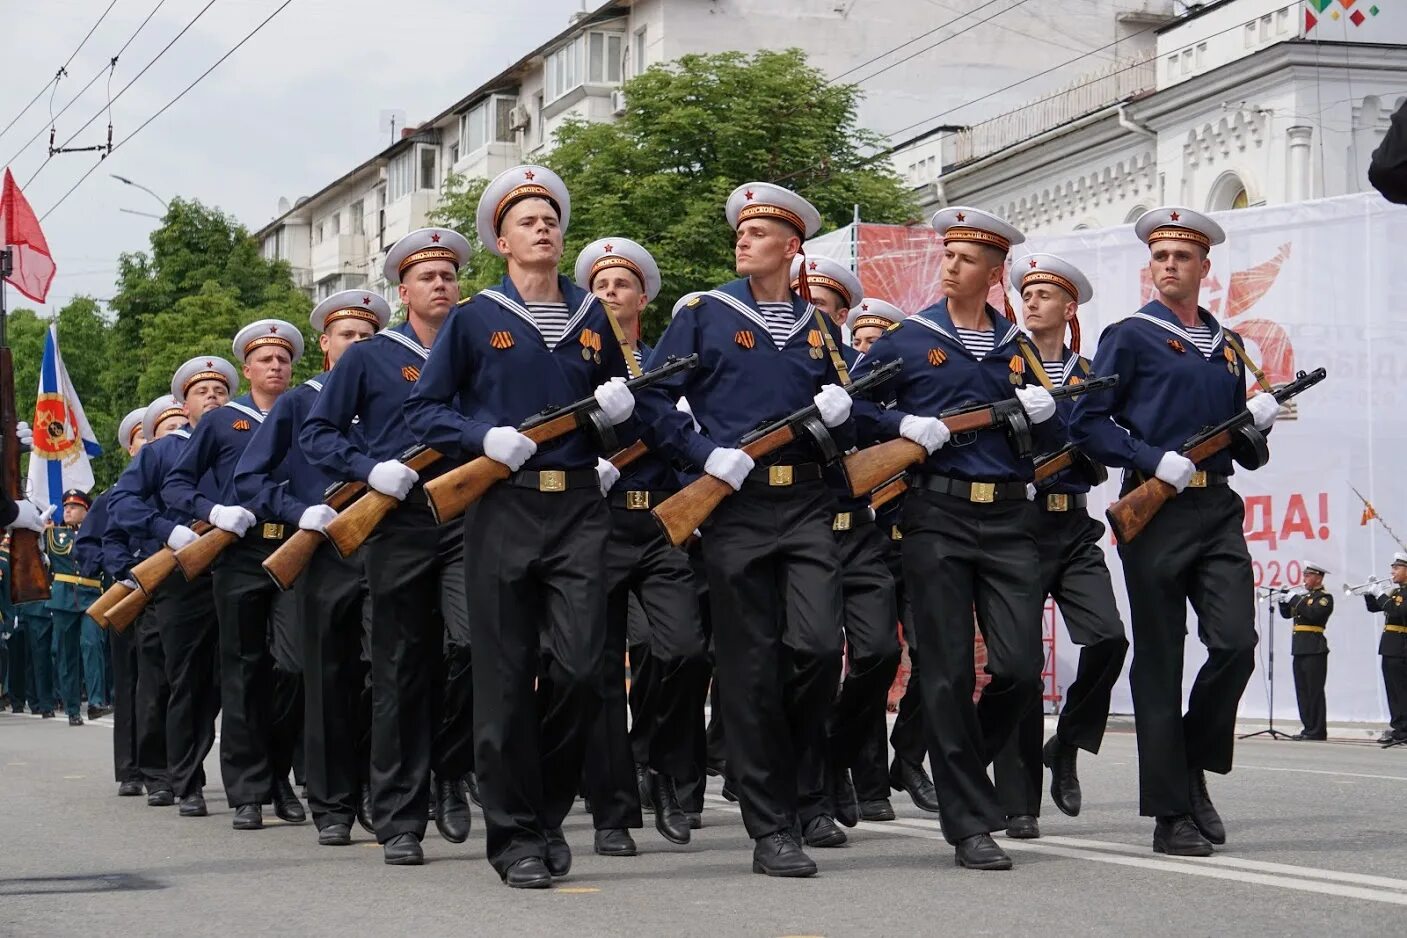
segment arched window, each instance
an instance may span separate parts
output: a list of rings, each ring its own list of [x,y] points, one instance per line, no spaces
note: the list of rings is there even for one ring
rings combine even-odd
[[[1131,224],[1148,211],[1147,207],[1141,204],[1134,207],[1126,216],[1124,220],[1124,224]]]
[[[1221,175],[1212,186],[1208,199],[1207,206],[1208,211],[1219,211],[1247,208],[1251,202],[1246,184],[1236,172],[1226,172]]]

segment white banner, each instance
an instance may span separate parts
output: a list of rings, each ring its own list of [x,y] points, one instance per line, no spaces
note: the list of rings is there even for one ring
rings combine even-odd
[[[1327,566],[1336,609],[1329,623],[1328,718],[1332,721],[1387,721],[1377,648],[1383,616],[1368,613],[1361,598],[1342,595],[1342,585],[1385,575],[1396,544],[1377,520],[1363,524],[1364,508],[1351,488],[1357,486],[1399,535],[1407,536],[1407,479],[1399,475],[1407,461],[1407,422],[1402,419],[1407,373],[1407,267],[1400,255],[1407,238],[1407,211],[1368,193],[1306,203],[1218,213],[1228,241],[1215,249],[1201,303],[1247,340],[1248,351],[1277,383],[1300,369],[1327,368],[1329,378],[1297,399],[1291,420],[1282,416],[1270,436],[1271,462],[1257,473],[1238,472],[1233,485],[1247,501],[1246,529],[1258,586],[1298,586],[1306,559]],[[1013,250],[1013,263],[1030,250],[1056,253],[1080,267],[1096,286],[1094,300],[1080,311],[1086,355],[1092,355],[1102,327],[1133,312],[1152,296],[1146,272],[1148,250],[1125,227],[1035,238]],[[1275,717],[1293,732],[1299,728],[1291,666],[1289,621],[1268,613],[1265,598],[1259,598],[1257,668],[1241,704],[1242,717],[1263,718],[1269,713],[1268,654],[1274,647]],[[1077,650],[1058,628],[1056,683],[1062,693],[1075,674]],[[1189,687],[1205,657],[1189,608],[1185,684]],[[1117,478],[1091,496],[1091,513],[1098,517],[1117,492]],[[1121,565],[1112,544],[1105,547],[1127,624]],[[1126,674],[1114,694],[1115,712],[1132,712]]]

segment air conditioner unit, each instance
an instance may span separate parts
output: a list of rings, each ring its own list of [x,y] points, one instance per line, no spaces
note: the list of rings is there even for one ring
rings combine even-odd
[[[626,108],[626,97],[623,91],[616,90],[611,92],[611,108],[613,115],[618,116],[624,115]]]
[[[509,130],[515,131],[526,130],[530,124],[530,113],[528,109],[519,105],[510,109],[508,117]]]

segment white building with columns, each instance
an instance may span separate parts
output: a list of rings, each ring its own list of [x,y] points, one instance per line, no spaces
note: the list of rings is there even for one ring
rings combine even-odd
[[[1153,54],[1096,73],[1070,87],[982,123],[896,147],[894,160],[930,211],[947,204],[969,204],[995,211],[1030,235],[1118,225],[1159,204],[1175,203],[1206,211],[1299,201],[1368,190],[1366,167],[1394,112],[1407,98],[1407,5],[1343,0],[1222,0],[1204,4],[1157,30]],[[941,174],[919,173],[911,154],[931,152],[941,149]]]
[[[1119,62],[1148,53],[1152,46],[1151,26],[1171,20],[1175,0],[996,0],[978,5],[964,0],[709,0],[610,0],[572,17],[566,28],[432,118],[406,129],[398,140],[307,197],[280,201],[277,216],[255,231],[266,257],[288,259],[298,285],[319,300],[340,289],[370,288],[395,298],[380,274],[386,249],[408,231],[426,224],[448,173],[484,178],[545,153],[557,129],[567,120],[611,121],[624,112],[623,82],[651,65],[694,53],[801,48],[811,64],[835,80],[857,84],[864,92],[858,123],[884,133],[896,133],[916,120],[973,110],[974,87],[981,87],[980,112],[994,114],[1069,80],[1060,74],[1073,52],[1092,61]]]

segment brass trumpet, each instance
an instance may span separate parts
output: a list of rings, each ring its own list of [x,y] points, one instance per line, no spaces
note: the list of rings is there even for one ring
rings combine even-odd
[[[1364,583],[1352,586],[1346,584],[1343,588],[1344,595],[1360,595],[1372,591],[1385,582],[1384,579],[1374,576]]]

